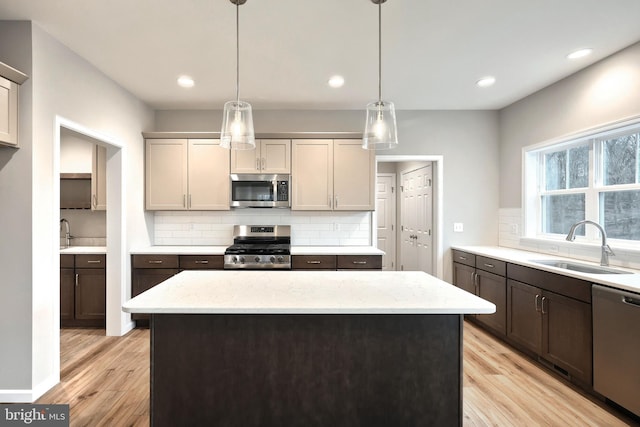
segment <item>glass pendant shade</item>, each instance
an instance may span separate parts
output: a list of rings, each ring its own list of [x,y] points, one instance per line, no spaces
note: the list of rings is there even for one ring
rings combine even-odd
[[[221,143],[221,147],[229,149],[240,150],[249,150],[255,148],[255,139],[252,115],[252,109],[249,103],[242,101],[229,101],[224,104],[223,119],[220,137]]]
[[[397,130],[394,104],[392,102],[378,101],[367,104],[366,109],[366,120],[362,148],[376,150],[380,149],[391,149],[398,146]]]

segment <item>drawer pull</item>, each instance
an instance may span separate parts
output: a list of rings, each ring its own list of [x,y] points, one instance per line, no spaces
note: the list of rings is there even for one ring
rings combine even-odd
[[[208,260],[197,260],[196,259],[195,264],[208,264]]]
[[[535,308],[536,312],[540,312],[541,311],[540,304],[540,295],[538,294],[536,294],[535,299]]]
[[[164,262],[161,260],[148,260],[148,263],[151,264],[161,264]]]
[[[467,257],[461,256],[459,256],[459,259],[462,260],[467,260]]]
[[[623,301],[624,303],[640,307],[640,300],[635,299],[630,297],[625,297],[627,296],[623,297]]]
[[[496,267],[492,264],[484,263],[484,266],[490,268],[494,268]]]
[[[367,261],[353,261],[353,264],[358,265],[366,265],[367,263]]]
[[[307,264],[321,264],[321,261],[315,260],[311,260],[313,261],[306,261]]]
[[[99,260],[88,260],[87,263],[90,264],[99,264],[102,262]]]

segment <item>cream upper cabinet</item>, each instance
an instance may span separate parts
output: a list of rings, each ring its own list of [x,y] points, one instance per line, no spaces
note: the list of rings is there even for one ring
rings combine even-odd
[[[190,140],[182,139],[147,139],[146,144],[146,210],[229,210],[229,150],[224,149],[219,146],[219,140],[209,139]]]
[[[92,172],[91,189],[92,193],[91,200],[91,210],[106,210],[106,147],[95,144],[93,148],[92,163]]]
[[[361,149],[361,140],[346,139],[344,140],[294,140],[292,148],[292,210],[333,210],[356,211],[371,211],[375,209],[374,187],[375,169],[375,151]]]
[[[0,76],[0,145],[18,146],[18,84]]]
[[[229,197],[230,185],[229,181],[230,165],[229,150],[220,147],[220,141],[212,139],[190,139],[188,151],[188,187],[189,191],[188,202],[188,208],[194,210],[230,210]]]
[[[363,150],[361,140],[347,139],[349,140],[334,140],[334,165],[333,169],[334,177],[334,210],[367,211],[373,211],[375,207],[374,183],[375,177],[375,150]]]
[[[292,175],[291,180],[292,210],[333,210],[333,140],[292,140]]]
[[[266,140],[257,140],[255,150],[231,150],[231,173],[268,174],[287,174],[291,173],[291,141],[287,139],[270,139]]]

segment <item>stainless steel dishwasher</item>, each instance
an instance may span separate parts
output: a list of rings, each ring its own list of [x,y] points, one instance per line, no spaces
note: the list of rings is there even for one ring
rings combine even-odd
[[[593,372],[594,390],[640,417],[640,294],[605,287],[598,285],[592,285],[593,334]]]

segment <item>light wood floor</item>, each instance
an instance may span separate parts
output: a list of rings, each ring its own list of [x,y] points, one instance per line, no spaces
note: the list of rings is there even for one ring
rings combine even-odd
[[[634,426],[638,425],[601,403],[570,386],[564,380],[549,372],[490,336],[469,322],[464,323],[464,426]],[[106,337],[103,330],[77,329],[63,329],[61,335],[61,382],[36,402],[45,404],[68,403],[70,407],[70,426],[149,426],[149,330],[137,329],[122,337]]]

